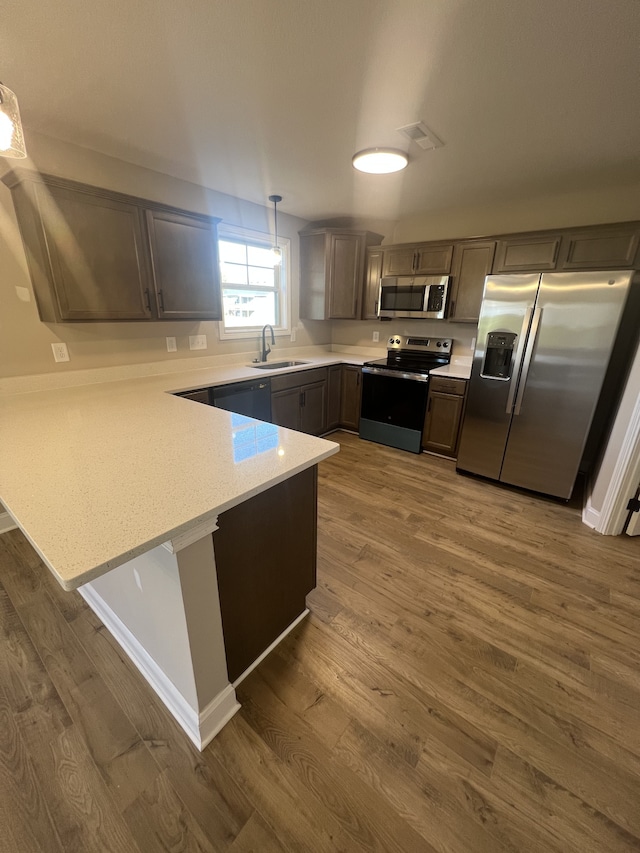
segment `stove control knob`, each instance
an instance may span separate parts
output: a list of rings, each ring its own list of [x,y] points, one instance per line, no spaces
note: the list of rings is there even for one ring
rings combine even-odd
[[[449,344],[449,342],[448,341],[444,341],[442,345],[444,348],[448,348]]]
[[[390,339],[389,337],[389,344],[392,345],[394,344],[395,340],[392,336]]]
[[[442,344],[439,340],[437,343],[437,347],[441,347],[442,345]]]

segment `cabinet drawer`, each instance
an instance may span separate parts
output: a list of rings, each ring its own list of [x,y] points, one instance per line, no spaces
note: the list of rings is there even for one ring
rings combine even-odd
[[[327,368],[323,367],[308,370],[298,371],[284,375],[271,376],[271,388],[272,392],[276,392],[298,387],[316,382],[325,381],[327,378]]]
[[[451,378],[432,376],[429,381],[429,387],[431,391],[464,396],[466,389],[466,380],[462,379]]]

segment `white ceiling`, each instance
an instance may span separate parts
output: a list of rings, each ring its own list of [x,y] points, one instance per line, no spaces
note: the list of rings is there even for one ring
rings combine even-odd
[[[500,203],[524,196],[640,181],[640,0],[181,0],[54,0],[1,0],[0,79],[18,94],[27,140],[31,129],[262,204],[271,192],[283,195],[282,210],[307,219],[353,216],[392,219],[468,204]],[[361,148],[386,145],[407,149],[411,159],[406,171],[393,176],[365,176],[351,169],[351,155]],[[421,119],[446,145],[427,152],[397,134],[396,128]]]

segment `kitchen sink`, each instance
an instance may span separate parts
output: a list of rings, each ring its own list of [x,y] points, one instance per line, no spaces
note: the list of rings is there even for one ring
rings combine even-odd
[[[255,364],[251,364],[250,367],[257,369],[278,369],[290,367],[300,365],[308,364],[308,362],[302,361],[283,361],[279,362],[266,363]]]

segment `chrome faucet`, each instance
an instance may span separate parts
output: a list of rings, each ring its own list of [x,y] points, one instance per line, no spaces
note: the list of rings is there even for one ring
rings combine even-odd
[[[271,332],[271,344],[275,347],[275,340],[274,331],[272,325],[266,324],[262,330],[262,346],[260,360],[262,362],[266,362],[268,354],[271,352],[271,348],[267,345],[266,340],[266,331],[268,328]]]

